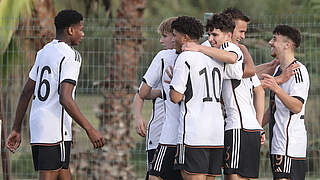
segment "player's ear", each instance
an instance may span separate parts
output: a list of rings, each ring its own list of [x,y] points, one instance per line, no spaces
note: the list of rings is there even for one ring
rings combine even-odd
[[[229,32],[227,32],[227,34],[228,38],[232,39],[233,33]]]
[[[184,36],[184,41],[187,42],[191,40],[191,39],[186,33]]]
[[[67,28],[67,34],[72,36],[74,30],[72,26],[71,26]]]

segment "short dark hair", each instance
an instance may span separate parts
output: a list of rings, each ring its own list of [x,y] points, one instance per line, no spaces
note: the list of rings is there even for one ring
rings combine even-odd
[[[199,40],[203,35],[204,31],[203,30],[203,26],[200,21],[193,17],[185,16],[179,16],[177,19],[172,22],[171,27],[173,29],[181,33],[188,35],[191,39],[195,39]]]
[[[232,17],[233,20],[240,20],[244,21],[248,23],[250,22],[250,18],[243,13],[243,12],[238,9],[234,8],[228,8],[226,9],[221,13],[228,14]]]
[[[300,45],[301,41],[301,35],[299,30],[293,27],[286,25],[277,25],[273,31],[273,34],[285,36],[291,40],[294,44],[294,45],[297,49]]]
[[[74,10],[69,10],[69,9],[67,10],[63,10],[59,12],[55,18],[54,22],[56,29],[56,33],[60,33],[66,28],[70,27],[72,25],[80,23],[83,19],[83,16],[78,12]]]
[[[218,29],[222,31],[223,32],[229,32],[233,33],[235,27],[235,23],[232,20],[231,16],[227,14],[221,13],[217,14],[213,14],[211,18],[208,19],[206,26],[206,31],[212,31],[214,29]]]

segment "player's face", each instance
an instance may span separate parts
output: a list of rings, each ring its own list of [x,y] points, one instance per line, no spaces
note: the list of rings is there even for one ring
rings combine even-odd
[[[72,30],[71,40],[71,44],[72,46],[77,45],[79,45],[81,41],[84,36],[84,34],[83,29],[84,25],[83,21],[79,21],[81,22],[77,24],[71,26]]]
[[[161,45],[162,45],[167,49],[173,49],[175,44],[174,38],[173,37],[173,33],[165,32],[162,35],[161,33],[160,41]]]
[[[280,53],[284,51],[285,47],[287,44],[288,43],[286,37],[285,37],[281,35],[274,34],[272,39],[269,42],[270,47],[271,45],[271,55],[272,57],[276,57],[280,55]]]
[[[235,23],[235,29],[234,29],[232,38],[232,42],[237,43],[242,40],[245,39],[245,34],[247,31],[247,25],[248,23],[242,20],[236,20]]]
[[[223,32],[219,29],[215,29],[215,27],[213,30],[208,32],[209,37],[208,39],[212,47],[220,48],[220,47],[224,42],[229,41],[231,40],[229,34],[227,32]]]
[[[175,42],[175,46],[176,50],[178,53],[182,52],[182,46],[185,41],[185,35],[175,30],[173,30],[173,34]]]

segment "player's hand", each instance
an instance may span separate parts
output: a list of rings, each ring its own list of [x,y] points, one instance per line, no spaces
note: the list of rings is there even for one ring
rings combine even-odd
[[[264,133],[262,136],[261,134],[261,145],[264,144],[266,137]]]
[[[91,130],[90,128],[87,132],[87,134],[90,140],[94,147],[95,148],[100,148],[104,146],[105,141],[101,133],[97,130],[93,128]]]
[[[283,71],[280,76],[278,76],[277,80],[278,84],[281,84],[287,82],[291,77],[292,76],[297,73],[299,72],[297,70],[300,66],[300,64],[296,63],[294,64],[292,64]]]
[[[20,145],[21,143],[21,134],[18,132],[14,130],[9,134],[9,135],[7,139],[6,144],[7,147],[13,154]]]
[[[173,67],[171,66],[169,66],[169,71],[167,68],[165,71],[168,76],[170,79],[171,80],[164,80],[164,82],[170,84],[173,77]]]
[[[263,80],[261,80],[261,83],[263,88],[267,88],[276,93],[279,88],[280,88],[274,77],[267,74],[262,74]]]
[[[146,127],[145,121],[141,118],[135,118],[135,123],[136,131],[140,136],[145,137],[146,135],[147,125]]]
[[[182,50],[183,51],[195,51],[199,52],[200,51],[200,47],[198,46],[202,46],[194,42],[188,42],[184,44],[183,43]]]

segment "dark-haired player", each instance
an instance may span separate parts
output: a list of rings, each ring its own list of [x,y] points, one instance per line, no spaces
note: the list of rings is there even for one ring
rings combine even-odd
[[[6,144],[9,150],[13,152],[18,148],[21,142],[21,124],[30,100],[33,95],[30,117],[30,129],[32,152],[35,171],[39,171],[39,179],[71,179],[71,175],[69,167],[70,151],[72,139],[71,128],[72,119],[74,119],[81,127],[85,129],[88,136],[94,147],[97,148],[104,146],[104,139],[100,132],[95,129],[82,114],[77,105],[73,99],[82,60],[80,54],[72,46],[78,45],[84,36],[83,29],[83,18],[81,14],[73,10],[63,10],[55,17],[56,39],[47,44],[40,50],[37,53],[35,62],[29,74],[29,77],[25,85],[19,100],[16,112],[15,121],[13,127]]]
[[[277,66],[273,76],[264,73],[262,83],[266,88],[270,89],[270,105],[263,118],[264,124],[269,122],[270,140],[270,156],[273,175],[275,180],[285,179],[296,180],[301,180],[305,179],[305,175],[307,168],[306,161],[307,134],[304,122],[305,112],[305,107],[308,95],[309,85],[309,76],[306,67],[294,57],[295,49],[299,47],[301,40],[300,32],[296,29],[287,25],[277,25],[273,32],[273,37],[269,42],[272,55],[278,59],[280,64]],[[299,64],[300,66],[296,71],[298,72],[288,80],[280,85],[276,82],[275,77],[280,75],[287,68],[293,64]]]
[[[243,53],[247,55],[244,56],[243,71],[242,79],[234,79],[226,80],[223,86],[223,96],[226,110],[225,143],[225,153],[224,174],[226,175],[226,179],[230,180],[259,178],[260,144],[264,142],[264,134],[261,138],[260,133],[264,133],[262,127],[262,121],[264,110],[264,91],[258,78],[255,74],[255,68],[251,57],[246,47],[238,43],[245,38],[245,34],[247,31],[247,25],[251,20],[241,11],[235,8],[228,8],[222,13],[230,15],[235,24],[235,28],[232,37],[232,42],[238,45]]]
[[[214,176],[221,176],[221,167],[223,160],[223,147],[224,121],[221,108],[220,97],[222,85],[222,81],[224,76],[224,63],[212,59],[201,52],[189,51],[184,51],[179,56],[176,62],[173,73],[173,78],[170,85],[170,97],[173,102],[177,103],[181,102],[178,135],[177,156],[175,162],[177,168],[181,170],[182,177],[187,180],[198,179],[214,179]],[[172,25],[174,32],[177,50],[181,50],[183,44],[190,42],[198,43],[203,34],[203,28],[200,22],[193,17],[181,16]]]

